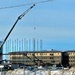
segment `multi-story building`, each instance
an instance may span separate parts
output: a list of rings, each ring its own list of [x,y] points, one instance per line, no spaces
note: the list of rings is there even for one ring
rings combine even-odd
[[[41,65],[47,64],[61,64],[62,62],[62,52],[60,51],[50,50],[52,51],[34,51],[36,52],[32,51],[26,52],[28,51],[24,52],[13,52],[9,53],[11,62],[10,61],[11,65],[13,63],[22,63],[28,65],[40,64],[38,65],[43,64]]]
[[[64,51],[62,54],[63,58],[62,60],[63,66],[75,66],[75,49],[74,51],[72,50],[68,51]]]

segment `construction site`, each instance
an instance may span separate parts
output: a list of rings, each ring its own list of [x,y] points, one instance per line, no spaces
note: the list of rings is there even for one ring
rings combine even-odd
[[[43,39],[39,39],[38,36],[36,39],[36,36],[31,36],[34,37],[29,39],[21,36],[19,36],[23,38],[22,39],[16,38],[18,39],[12,40],[13,39],[8,39],[10,35],[15,28],[15,27],[18,23],[23,18],[33,9],[40,4],[51,2],[53,2],[53,0],[43,0],[45,1],[40,1],[23,5],[13,6],[0,8],[1,9],[7,9],[12,8],[25,6],[26,5],[26,6],[30,5],[30,7],[26,9],[23,13],[18,16],[16,20],[12,26],[9,30],[4,39],[3,38],[1,42],[0,40],[0,75],[75,75],[75,51],[74,49],[70,50],[72,49],[67,50],[63,49],[65,50],[49,49],[44,49],[43,46],[44,48],[44,43]],[[35,25],[33,28],[33,32],[35,33],[36,29]],[[35,24],[36,20],[34,23]],[[19,31],[21,31],[20,29]],[[19,33],[18,35],[20,35]]]

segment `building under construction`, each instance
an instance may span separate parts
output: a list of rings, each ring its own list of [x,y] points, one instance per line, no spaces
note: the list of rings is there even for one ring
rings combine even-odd
[[[33,39],[33,51],[26,51],[25,52],[25,48],[24,50],[22,46],[22,51],[19,51],[21,49],[19,45],[19,50],[17,48],[17,51],[12,51],[11,53],[11,51],[8,53],[4,55],[9,55],[10,60],[9,58],[10,65],[11,64],[16,63],[17,64],[21,63],[27,65],[37,65],[35,64],[40,65],[47,65],[56,64],[54,65],[58,64],[58,65],[62,64],[66,65],[71,66],[75,65],[75,51],[71,51],[63,52],[54,50],[46,51],[48,50],[44,51],[42,49],[42,40],[40,43],[40,51],[35,51],[35,39]],[[7,40],[7,39],[16,25],[18,21],[22,19],[35,5],[34,3],[31,7],[30,7],[23,13],[19,16],[10,30],[2,43],[0,40],[0,65],[3,59],[2,58],[3,52],[2,54],[3,50],[3,46],[4,44]],[[38,45],[37,43],[37,47],[38,49]],[[16,46],[15,49],[13,50],[16,50]],[[19,44],[20,46],[20,41]],[[29,49],[30,50],[30,46]],[[16,41],[15,42],[16,44]],[[37,42],[38,44],[38,41]]]
[[[21,63],[27,65],[49,65],[56,64],[60,65],[62,62],[62,53],[59,51],[51,50],[53,51],[31,51],[27,52],[29,51],[21,52],[13,52],[9,53],[10,57],[10,63],[12,64],[17,63],[15,64],[20,64]]]

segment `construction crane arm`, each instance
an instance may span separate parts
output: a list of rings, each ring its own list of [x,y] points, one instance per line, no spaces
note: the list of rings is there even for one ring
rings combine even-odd
[[[36,5],[34,3],[32,6],[19,16],[18,19],[19,21],[23,16],[24,18],[25,14],[27,14],[30,10],[31,9]]]
[[[23,17],[36,5],[34,4],[23,13],[19,16],[10,30],[4,40],[0,46],[0,48],[2,48],[7,39],[14,28],[19,20],[23,18],[21,17]]]

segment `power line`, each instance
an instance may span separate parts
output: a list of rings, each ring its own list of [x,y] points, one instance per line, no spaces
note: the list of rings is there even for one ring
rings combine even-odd
[[[51,1],[54,1],[52,0],[46,0],[42,1],[34,3],[35,4],[43,3]]]
[[[12,6],[6,7],[1,7],[0,9],[6,9],[13,8],[25,6],[30,5],[32,4],[23,4],[21,5]]]
[[[5,7],[1,7],[0,9],[5,9],[14,8],[21,7],[33,4],[46,3],[44,2],[54,1],[52,0],[43,0],[45,1],[41,1],[33,3],[25,4],[13,6]]]

